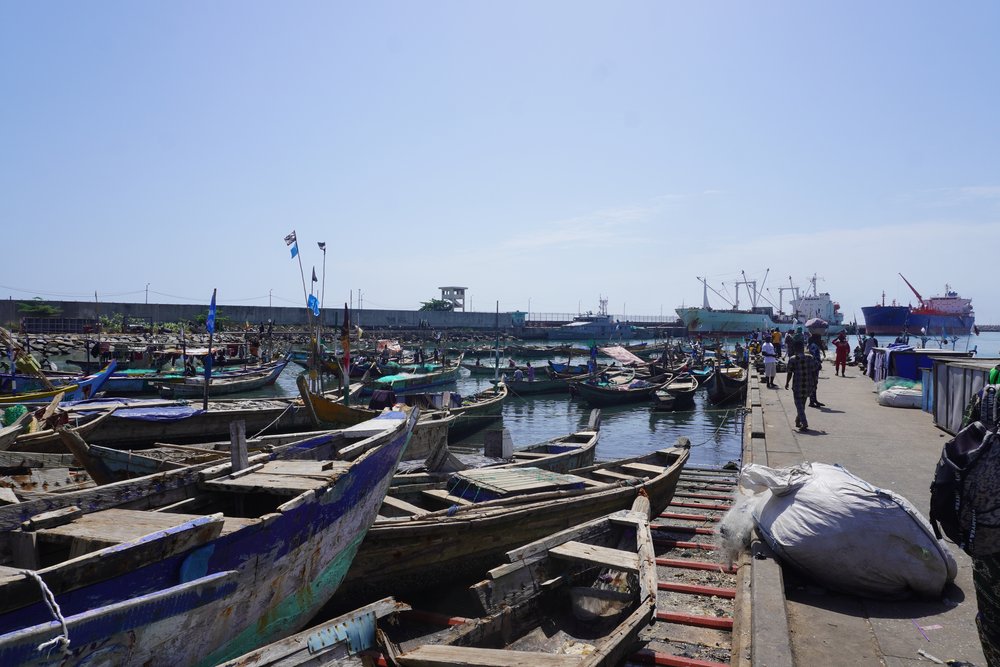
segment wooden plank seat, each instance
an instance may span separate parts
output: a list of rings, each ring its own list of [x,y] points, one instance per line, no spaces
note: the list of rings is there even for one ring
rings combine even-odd
[[[633,475],[629,475],[612,471],[607,469],[603,468],[591,471],[591,475],[607,478],[614,480],[625,480],[632,481],[637,480],[637,477]]]
[[[651,473],[654,475],[661,475],[666,471],[665,467],[642,463],[640,462],[631,462],[629,463],[622,464],[621,468],[644,473]]]
[[[531,459],[544,458],[551,455],[548,453],[537,452],[519,451],[513,451],[513,458]]]
[[[428,513],[429,511],[400,499],[394,497],[390,495],[386,495],[383,500],[383,504],[390,507],[410,515],[420,515]]]
[[[264,493],[288,496],[297,496],[307,491],[322,488],[329,485],[350,468],[351,462],[333,461],[291,460],[287,461],[270,461],[246,471],[240,471],[224,477],[201,481],[201,487],[208,490],[241,493]]]
[[[167,530],[206,515],[150,512],[146,511],[113,508],[81,515],[70,523],[37,530],[38,541],[69,546],[71,557],[134,540],[156,532]],[[223,535],[260,521],[256,519],[225,517],[221,531]]]
[[[554,557],[572,561],[589,563],[608,567],[629,572],[638,573],[639,563],[638,553],[572,541],[569,541],[553,547],[549,551],[550,555]]]
[[[411,667],[566,667],[580,664],[582,658],[577,655],[564,655],[522,651],[444,645],[424,644],[397,657],[398,661],[403,665]]]
[[[446,490],[440,489],[424,489],[421,493],[426,496],[435,500],[442,501],[450,505],[473,505],[474,503],[463,498],[449,494]]]

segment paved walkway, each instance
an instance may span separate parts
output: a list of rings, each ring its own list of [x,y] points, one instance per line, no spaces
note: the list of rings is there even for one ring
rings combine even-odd
[[[926,515],[929,511],[929,485],[942,447],[949,435],[933,425],[930,414],[918,410],[881,407],[876,400],[873,383],[858,370],[849,367],[847,377],[834,376],[830,362],[824,363],[817,398],[827,406],[821,409],[808,408],[810,431],[802,434],[794,429],[795,409],[790,390],[784,390],[784,375],[775,379],[780,389],[771,389],[751,377],[751,403],[759,391],[761,411],[753,428],[758,435],[763,431],[763,444],[757,437],[751,458],[776,468],[804,461],[839,463],[864,480],[903,495]],[[974,622],[976,607],[970,559],[954,545],[949,545],[960,567],[955,584],[947,588],[944,601],[888,602],[829,593],[787,571],[784,575],[785,600],[793,664],[803,666],[823,665],[894,666],[933,664],[919,654],[919,649],[941,660],[963,660],[982,667],[986,666]],[[754,615],[759,612],[755,594]]]

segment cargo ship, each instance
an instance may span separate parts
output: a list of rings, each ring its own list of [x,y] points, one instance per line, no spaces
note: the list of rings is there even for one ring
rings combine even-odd
[[[737,335],[777,328],[784,331],[803,325],[810,319],[822,319],[831,329],[842,326],[843,318],[839,304],[832,300],[829,293],[819,293],[816,288],[817,276],[810,278],[810,288],[805,295],[799,296],[799,288],[791,285],[779,288],[782,292],[791,291],[794,296],[789,302],[794,312],[787,315],[771,306],[758,306],[760,294],[755,280],[737,282],[736,302],[732,309],[714,309],[708,304],[708,288],[706,279],[700,278],[704,291],[702,307],[679,307],[675,311],[690,333]],[[746,286],[751,298],[751,308],[740,310],[739,305],[739,286]]]
[[[947,284],[944,294],[924,299],[900,272],[900,276],[917,298],[919,304],[916,308],[911,305],[885,305],[884,296],[881,304],[862,308],[866,332],[877,335],[922,334],[930,336],[961,336],[970,334],[975,324],[975,316],[970,299],[963,298]]]

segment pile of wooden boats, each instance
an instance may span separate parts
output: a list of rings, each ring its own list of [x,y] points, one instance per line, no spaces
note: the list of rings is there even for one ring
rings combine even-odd
[[[292,633],[304,626],[338,588],[382,501],[416,419],[416,413],[391,420],[379,435],[350,443],[333,434],[281,447],[237,463],[209,463],[84,491],[45,496],[0,507],[0,664],[215,664]]]
[[[388,665],[437,666],[474,665],[489,667],[556,665],[579,667],[613,666],[622,662],[657,611],[657,577],[648,498],[640,494],[628,507],[578,524],[505,553],[502,563],[486,573],[486,578],[468,587],[474,601],[473,616],[429,613],[388,597],[340,615],[321,624],[225,663],[225,667],[269,667],[326,664],[361,666],[383,661]]]

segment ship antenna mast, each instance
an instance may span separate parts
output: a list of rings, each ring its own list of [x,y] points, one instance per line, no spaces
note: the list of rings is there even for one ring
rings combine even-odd
[[[923,307],[923,299],[919,292],[917,291],[901,273],[899,273],[900,276],[915,295]]]

